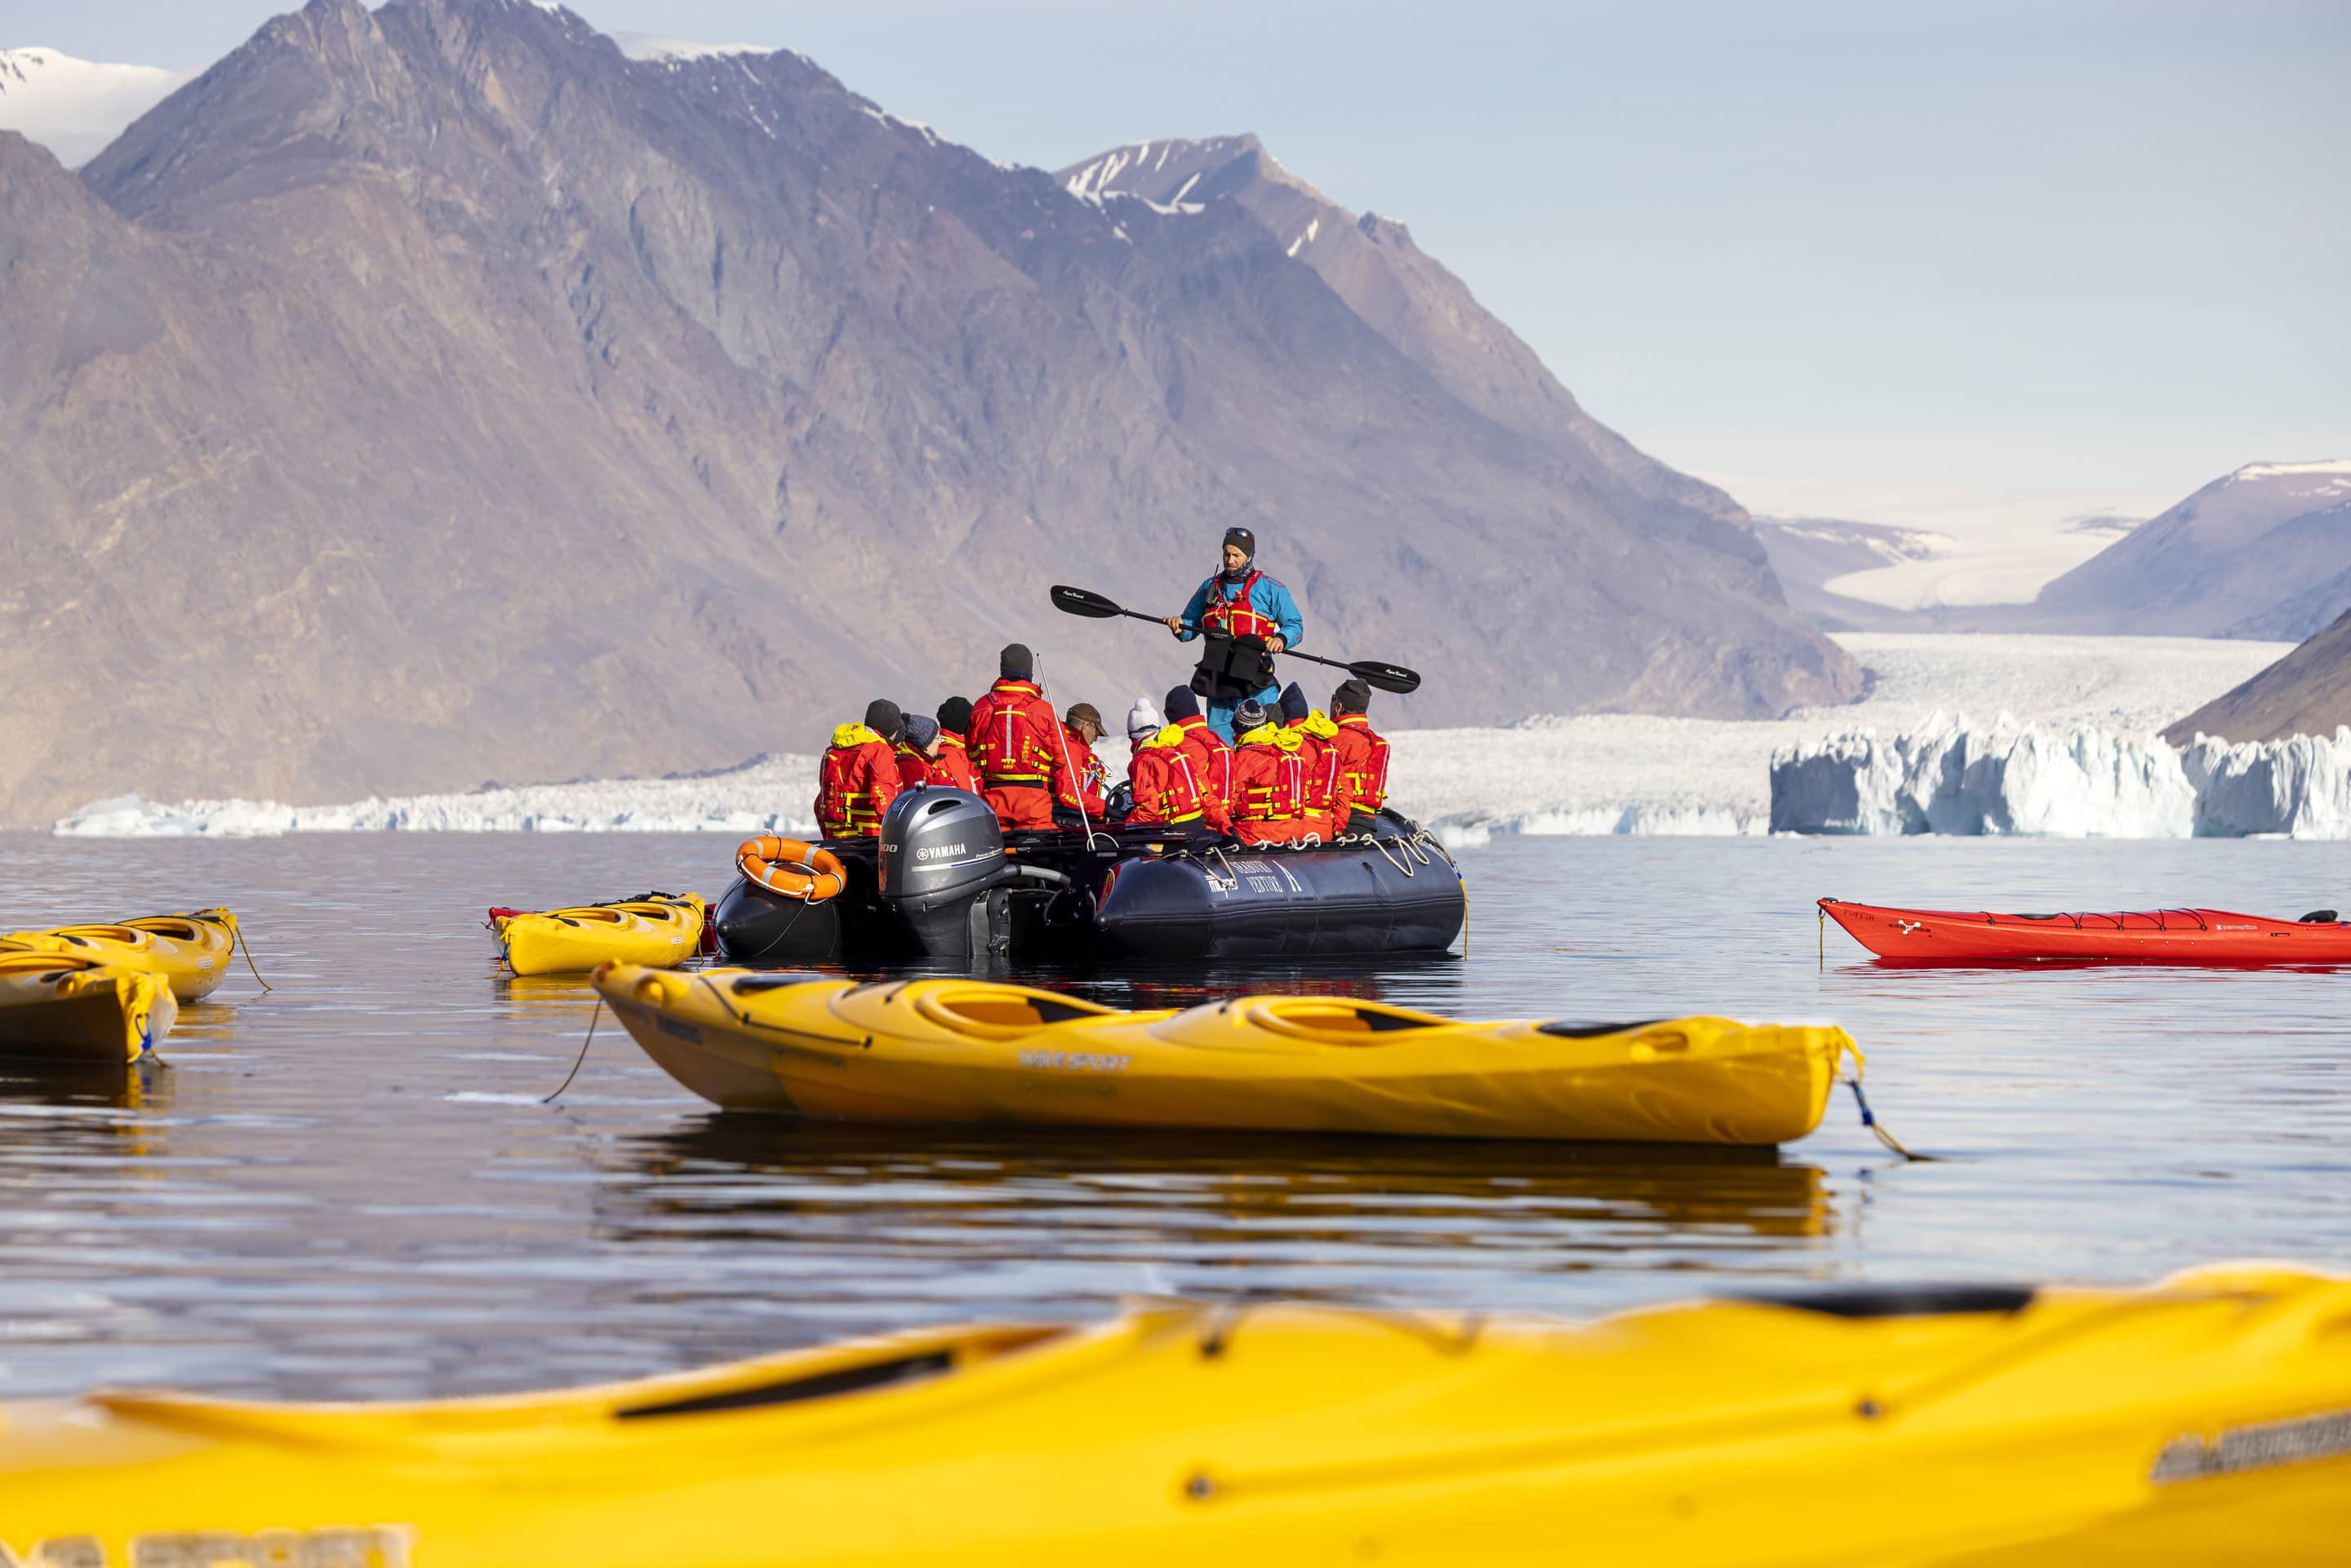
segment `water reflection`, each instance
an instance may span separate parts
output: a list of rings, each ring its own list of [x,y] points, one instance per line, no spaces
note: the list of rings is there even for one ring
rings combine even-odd
[[[946,1271],[1018,1256],[1033,1264],[1118,1264],[1142,1258],[1220,1261],[1249,1286],[1278,1285],[1325,1295],[1379,1293],[1408,1270],[1491,1267],[1507,1251],[1535,1270],[1589,1268],[1608,1258],[1666,1249],[1697,1256],[1834,1236],[1838,1216],[1823,1170],[1766,1150],[1152,1133],[1020,1133],[801,1124],[786,1118],[711,1113],[664,1134],[624,1141],[617,1178],[598,1194],[602,1234],[620,1243],[685,1238],[734,1250],[848,1246]]]

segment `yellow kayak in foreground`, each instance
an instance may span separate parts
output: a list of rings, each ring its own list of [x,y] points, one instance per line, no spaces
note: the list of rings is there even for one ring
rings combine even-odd
[[[492,915],[491,925],[511,972],[523,976],[589,971],[608,961],[661,968],[682,965],[698,952],[706,910],[699,894],[687,894],[542,912]]]
[[[178,1006],[170,985],[162,975],[100,963],[78,956],[26,947],[12,939],[0,939],[0,1056],[71,1064],[122,1064],[154,1051],[176,1020]]]
[[[2351,1282],[2269,1264],[2194,1270],[2147,1290],[1843,1291],[1786,1300],[1680,1303],[1577,1324],[1238,1303],[1155,1307],[1096,1326],[996,1326],[920,1332],[585,1391],[402,1406],[275,1406],[139,1393],[0,1406],[0,1531],[20,1560],[37,1563],[321,1563],[445,1568],[750,1568],[750,1564],[1127,1565],[1305,1568],[1322,1564],[1998,1565],[2341,1563],[2351,1502]]]
[[[644,1051],[683,1084],[721,1106],[845,1119],[1244,1129],[1411,1135],[1771,1145],[1805,1135],[1818,1124],[1842,1055],[1860,1056],[1841,1029],[1745,1025],[1710,1017],[1597,1026],[1532,1022],[1468,1023],[1347,998],[1257,996],[1177,1011],[1124,1012],[1027,987],[964,980],[886,982],[795,981],[741,968],[679,974],[614,966],[597,972],[594,985]]]
[[[225,977],[239,930],[235,915],[223,907],[193,912],[140,917],[116,923],[71,925],[11,934],[0,939],[42,950],[70,954],[116,967],[163,975],[178,1002],[193,1002],[207,997]]]

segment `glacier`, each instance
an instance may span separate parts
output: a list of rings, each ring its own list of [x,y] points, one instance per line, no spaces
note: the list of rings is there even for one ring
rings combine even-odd
[[[2144,838],[2285,836],[2311,839],[2351,839],[2351,730],[2240,745],[2204,736],[2178,749],[2154,736],[2121,737],[2094,726],[2046,729],[2001,713],[1989,727],[1938,715],[1919,728],[1882,737],[1869,729],[1796,742],[1775,750],[1771,766],[1771,831],[1813,834],[1923,834]]]
[[[70,837],[254,837],[291,833],[386,831],[587,832],[615,831],[716,831],[813,838],[817,830],[812,812],[816,757],[770,754],[726,770],[653,779],[609,779],[518,787],[489,786],[474,792],[370,799],[348,804],[298,807],[269,800],[196,800],[158,804],[133,794],[86,804],[53,826],[55,835]]]
[[[2120,750],[2105,763],[2112,785],[2094,782],[2091,768],[2057,752],[2058,737],[2077,729],[2133,736],[2156,729],[2238,684],[2287,652],[2287,645],[2226,640],[1943,633],[1837,633],[1871,673],[1872,686],[1859,704],[1800,711],[1782,720],[1707,720],[1625,714],[1535,716],[1493,729],[1395,727],[1386,731],[1393,747],[1391,797],[1451,848],[1471,849],[1506,834],[1761,834],[1771,828],[1777,756],[1793,750],[1824,759],[1810,763],[1805,789],[1851,797],[1829,815],[1856,825],[1867,800],[1883,806],[1915,771],[1910,810],[1870,817],[1871,824],[1805,831],[2194,831],[2191,807],[2200,785],[2175,783],[2150,758],[2126,789]],[[465,793],[379,797],[344,804],[298,806],[248,799],[165,801],[129,795],[86,804],[54,825],[67,837],[240,836],[309,831],[727,831],[810,836],[816,759],[808,754],[770,755],[731,768],[675,778],[489,788]],[[1945,710],[2008,708],[2043,728],[2024,762],[2003,768],[2001,826],[1925,826],[1944,765],[1898,763],[1899,747],[1876,742],[1869,768],[1844,760],[1862,726],[1886,734],[1928,734],[1950,727]],[[2198,764],[2212,823],[2272,821],[2279,789],[2300,800],[2325,793],[2325,764]],[[2108,803],[2134,798],[2133,824],[2114,818]],[[1126,755],[1114,742],[1103,760],[1123,773]]]

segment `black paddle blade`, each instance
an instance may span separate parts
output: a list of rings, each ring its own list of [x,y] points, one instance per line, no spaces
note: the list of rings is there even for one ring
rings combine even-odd
[[[1408,695],[1416,691],[1421,684],[1421,677],[1416,672],[1399,665],[1373,661],[1350,663],[1346,667],[1352,674],[1376,688],[1400,695]]]
[[[1123,612],[1122,607],[1105,597],[1084,589],[1067,585],[1053,585],[1050,591],[1053,605],[1062,612],[1088,618],[1115,618]]]

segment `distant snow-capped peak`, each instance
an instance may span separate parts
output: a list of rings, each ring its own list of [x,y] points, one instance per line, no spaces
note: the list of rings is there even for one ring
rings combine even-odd
[[[2298,502],[2314,503],[2314,509],[2330,509],[2351,497],[2351,460],[2337,459],[2301,462],[2248,464],[2231,474],[2223,483],[2232,486],[2243,485],[2257,486],[2260,493]]]
[[[2246,465],[2231,475],[2231,479],[2254,479],[2294,476],[2351,477],[2351,458],[2294,463],[2262,463]]]
[[[194,75],[195,71],[83,60],[44,47],[0,49],[0,130],[16,131],[47,148],[68,167],[78,167],[105,148],[124,128]]]
[[[616,30],[608,35],[626,57],[633,60],[674,64],[735,55],[765,55],[776,52],[774,46],[745,43],[714,44],[634,31]]]

